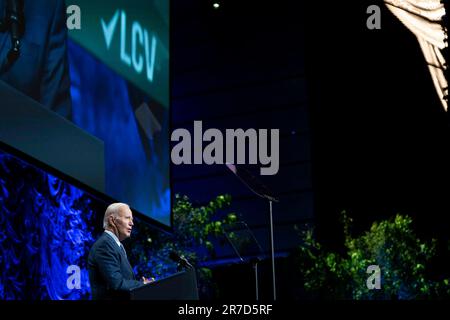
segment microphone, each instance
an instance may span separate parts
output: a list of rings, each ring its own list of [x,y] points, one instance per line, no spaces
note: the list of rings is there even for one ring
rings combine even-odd
[[[178,253],[173,250],[172,250],[169,255],[169,258],[175,262],[179,264],[179,266],[181,266],[187,268],[194,268],[184,256],[180,256]]]

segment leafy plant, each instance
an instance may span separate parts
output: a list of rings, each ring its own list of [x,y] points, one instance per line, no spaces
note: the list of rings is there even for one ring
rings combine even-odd
[[[176,195],[173,205],[173,234],[165,233],[154,229],[141,221],[135,224],[136,229],[129,245],[132,253],[130,259],[135,268],[135,272],[140,275],[152,276],[157,279],[165,277],[177,271],[177,265],[168,257],[173,250],[186,258],[196,267],[200,293],[207,297],[210,293],[212,286],[211,280],[212,276],[212,270],[201,265],[202,262],[215,256],[215,247],[212,240],[222,234],[222,226],[237,221],[236,213],[227,213],[223,218],[219,218],[219,212],[231,204],[231,196],[221,194],[204,206],[194,206],[187,196]]]
[[[442,277],[436,280],[430,280],[427,276],[427,266],[436,254],[436,239],[424,243],[417,238],[412,228],[412,219],[407,216],[397,215],[393,219],[373,223],[369,231],[358,237],[353,237],[350,232],[352,220],[344,210],[341,215],[344,230],[346,255],[333,252],[328,252],[314,239],[313,230],[309,228],[301,233],[303,244],[299,246],[296,257],[297,264],[304,281],[304,288],[322,298],[347,299],[418,299],[450,297],[449,279]],[[381,270],[381,290],[368,289],[366,282],[370,275],[366,272],[369,265],[378,265]]]

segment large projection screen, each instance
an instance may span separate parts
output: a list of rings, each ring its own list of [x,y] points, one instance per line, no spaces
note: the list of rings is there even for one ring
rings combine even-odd
[[[81,15],[81,29],[68,30],[70,40],[68,46],[73,106],[72,119],[73,123],[104,142],[105,156],[105,194],[118,201],[127,203],[135,210],[165,226],[170,225],[169,128],[169,0],[142,1],[138,0],[117,0],[113,1],[93,0],[75,0],[70,3],[79,7]],[[68,19],[76,8],[68,6]]]

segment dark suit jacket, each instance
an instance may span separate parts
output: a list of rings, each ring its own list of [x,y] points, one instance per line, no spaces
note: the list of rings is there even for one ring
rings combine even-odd
[[[124,297],[126,291],[143,285],[143,283],[136,280],[131,266],[124,252],[110,235],[104,232],[94,244],[90,251],[88,259],[88,267],[92,296],[93,300],[102,299],[119,299]]]
[[[25,31],[21,41],[21,54],[11,67],[5,70],[0,70],[0,79],[49,108],[70,120],[71,114],[70,84],[66,42],[67,38],[66,15],[66,8],[64,0],[24,0]],[[0,32],[0,66],[6,61],[6,57],[11,47],[11,39],[9,31]],[[0,0],[0,19],[4,19],[6,4],[6,0]]]

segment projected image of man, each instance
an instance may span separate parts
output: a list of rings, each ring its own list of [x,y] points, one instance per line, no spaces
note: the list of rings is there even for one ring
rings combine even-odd
[[[0,79],[45,106],[56,112],[67,119],[71,120],[71,104],[69,71],[67,59],[67,47],[66,6],[64,0],[0,0]]]

